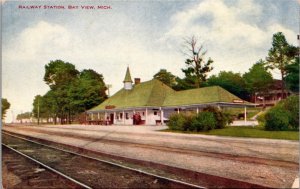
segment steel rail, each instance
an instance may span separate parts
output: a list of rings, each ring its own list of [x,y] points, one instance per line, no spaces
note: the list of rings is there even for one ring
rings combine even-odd
[[[43,167],[69,180],[87,189],[92,189],[91,187],[86,185],[86,184],[81,183],[81,182],[74,179],[55,169],[35,159],[17,150],[13,148],[8,146],[8,145],[2,143],[2,145],[11,150],[26,158],[31,160],[32,161],[33,161]]]
[[[77,153],[73,152],[68,150],[62,149],[45,144],[21,137],[13,135],[14,134],[7,133],[4,131],[1,132],[4,134],[9,135],[16,138],[23,140],[40,145],[51,148],[57,150],[75,155],[86,158],[104,163],[118,167],[136,172],[146,175],[154,177],[160,179],[184,185],[188,187],[203,189],[205,188],[205,187],[193,184],[178,180],[162,176],[151,173],[138,169],[133,168],[116,163],[100,159]]]

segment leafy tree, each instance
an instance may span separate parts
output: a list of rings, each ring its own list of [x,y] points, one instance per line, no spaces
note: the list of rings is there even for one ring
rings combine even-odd
[[[64,85],[69,85],[75,79],[76,79],[79,73],[79,71],[75,69],[75,67],[73,64],[60,60],[56,60],[54,61],[50,61],[50,63],[45,66],[45,71],[44,80],[49,86],[52,89],[58,88],[63,86]]]
[[[263,96],[264,96],[269,88],[273,81],[273,79],[271,73],[267,71],[265,67],[264,68],[265,62],[261,60],[260,60],[249,69],[249,72],[248,72],[243,75],[244,81],[245,79],[246,88],[251,94],[253,97],[257,93]]]
[[[194,84],[195,84],[194,80],[189,79],[191,78],[186,78],[186,77],[182,79],[178,77],[175,78],[176,84],[173,88],[173,89],[177,91],[190,89],[194,88]]]
[[[40,95],[36,95],[34,98],[33,102],[32,106],[33,104],[33,116],[37,118],[39,116],[43,117],[40,115],[44,114],[41,112],[45,112],[41,109],[46,106],[41,105],[43,104],[42,100],[43,102],[43,97]]]
[[[39,95],[35,97],[33,104],[33,113],[36,118],[39,113],[39,118],[47,118],[47,120],[52,117],[56,124],[56,118],[60,118],[61,125],[66,122],[71,123],[75,116],[99,104],[107,98],[105,91],[106,91],[106,86],[104,82],[103,76],[95,71],[90,69],[79,72],[73,64],[59,60],[49,62],[45,67],[44,81],[49,85],[50,89],[43,97]]]
[[[299,92],[299,57],[297,57],[293,63],[289,65],[287,65],[285,69],[286,69],[286,74],[285,81],[288,89],[289,89],[294,92]]]
[[[17,120],[20,120],[22,122],[23,119],[30,119],[32,115],[32,113],[30,112],[26,112],[24,113],[18,114],[17,116]]]
[[[1,100],[2,104],[1,108],[2,110],[1,119],[5,118],[6,113],[9,108],[10,108],[10,104],[7,99],[3,98]]]
[[[276,105],[266,112],[265,117],[265,129],[268,130],[299,130],[299,96],[297,95],[292,95],[276,104]]]
[[[291,63],[294,59],[298,53],[298,48],[288,44],[284,35],[282,32],[278,32],[273,35],[272,48],[269,50],[268,57],[266,58],[267,62],[267,68],[274,69],[278,69],[280,72],[282,81],[283,81],[287,73],[287,65],[291,64]],[[281,85],[282,93],[282,98],[283,98],[285,86],[284,87],[284,82],[282,82],[282,87]]]
[[[33,102],[33,108],[32,112],[34,117],[39,118],[37,117],[42,118],[49,120],[51,117],[54,119],[54,121],[58,114],[58,106],[56,100],[57,100],[53,90],[49,90],[46,94],[42,96],[40,95],[36,95]]]
[[[207,61],[205,61],[205,57],[206,51],[203,50],[203,45],[197,46],[197,40],[194,36],[189,39],[185,40],[186,46],[187,44],[187,49],[188,53],[185,53],[188,57],[185,62],[187,68],[181,70],[184,72],[185,76],[189,82],[185,82],[188,83],[191,81],[192,85],[193,83],[193,88],[198,88],[200,87],[202,82],[206,81],[207,73],[211,71],[214,68],[210,65],[214,62],[213,61],[210,57]]]
[[[77,70],[73,64],[60,60],[56,60],[54,61],[50,61],[50,63],[45,66],[45,70],[44,81],[48,84],[50,88],[53,92],[52,94],[55,98],[53,102],[55,103],[56,112],[55,112],[61,120],[62,125],[67,118],[69,123],[71,122],[70,118],[71,112],[71,103],[72,99],[68,96],[69,90],[73,82],[77,80],[79,75],[79,71]]]
[[[169,72],[165,69],[159,69],[161,70],[152,77],[159,80],[162,82],[172,88],[175,86],[176,86],[176,76],[175,76],[170,72]]]
[[[241,99],[245,99],[245,100],[249,98],[249,93],[245,88],[245,82],[243,78],[240,74],[241,73],[234,73],[230,71],[229,72],[223,71],[222,71],[217,75],[212,75],[209,79],[208,77],[207,84],[209,86],[219,86],[227,90],[237,96],[241,98]]]
[[[107,97],[106,93],[105,92],[107,89],[102,75],[93,70],[89,69],[87,70],[83,70],[80,74],[79,78],[71,85],[68,95],[72,100],[70,105],[74,111],[74,113],[78,113],[83,112],[99,104],[104,101]]]
[[[185,77],[182,79],[178,77],[175,78],[176,84],[177,85],[173,86],[173,89],[178,91],[182,90],[186,90],[195,88],[195,80],[193,76],[189,77]],[[207,83],[208,82],[202,82],[200,85],[200,87],[203,87],[208,86]]]
[[[38,125],[40,122],[40,118],[43,118],[41,117],[45,118],[45,113],[47,110],[46,111],[45,106],[43,102],[44,99],[43,98],[41,95],[36,95],[34,99],[33,105],[34,109],[33,107],[33,112],[34,118],[35,116],[38,120]]]

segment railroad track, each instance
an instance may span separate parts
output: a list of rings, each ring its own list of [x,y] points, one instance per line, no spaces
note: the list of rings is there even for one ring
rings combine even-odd
[[[24,138],[59,148],[66,149],[73,152],[83,154],[92,157],[127,166],[135,169],[142,170],[148,173],[158,175],[156,174],[166,177],[185,182],[190,183],[197,186],[202,186],[208,188],[267,188],[269,187],[256,184],[238,180],[217,176],[185,169],[179,168],[157,163],[141,160],[124,157],[90,150],[83,148],[65,144],[58,143],[51,141],[36,138],[7,131],[3,131],[1,132]],[[45,134],[56,134],[51,132]],[[78,139],[74,135],[74,139]],[[96,140],[91,138],[88,140]]]
[[[22,153],[21,153],[6,145],[2,145],[2,166],[3,184],[3,188],[6,189],[32,188],[34,189],[53,188],[69,188],[73,189],[90,188],[75,180],[70,178],[62,173],[59,172],[52,169],[38,161],[31,158]]]
[[[82,188],[205,188],[200,186],[191,184],[174,179],[164,177],[129,167],[80,154],[65,150],[53,147],[30,140],[9,134],[2,132],[2,143],[6,146],[21,154],[21,153],[29,157],[36,162],[40,162],[50,168],[55,172],[60,173],[63,175],[67,175],[68,179],[77,182]]]

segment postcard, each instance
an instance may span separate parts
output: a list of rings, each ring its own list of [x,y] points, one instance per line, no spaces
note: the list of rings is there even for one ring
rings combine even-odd
[[[139,182],[137,172],[129,173],[130,169],[120,171],[125,177],[115,174],[119,169],[113,168],[107,176],[84,182],[95,175],[106,175],[91,166],[80,171],[75,170],[69,176],[85,183],[76,187],[162,187],[291,187],[296,177],[298,169],[296,163],[299,158],[297,147],[299,120],[293,119],[300,108],[296,107],[299,91],[299,2],[295,0],[173,0],[115,1],[103,0],[87,1],[83,0],[43,1],[3,0],[1,4],[2,10],[2,124],[5,132],[48,140],[47,135],[53,136],[53,140],[66,146],[78,142],[76,150],[96,150],[106,158],[127,162],[129,167],[133,165],[138,166],[146,173]],[[13,183],[3,177],[7,186],[24,186],[25,180],[13,172]],[[162,177],[151,177],[158,171],[164,171],[169,180],[164,181]],[[7,179],[11,169],[8,164],[4,171]],[[273,134],[274,130],[282,130],[290,134]],[[154,167],[149,174],[145,168],[146,164]],[[248,136],[261,139],[253,139],[254,146],[250,145]],[[273,142],[279,139],[285,142],[279,142],[276,151]],[[9,146],[10,137],[6,134],[4,142]],[[275,171],[283,179],[275,179]],[[30,180],[29,185],[42,182]],[[193,173],[197,179],[188,178]],[[276,104],[285,104],[278,109]],[[47,157],[38,157],[43,162]],[[255,171],[255,165],[262,171]],[[42,172],[45,168],[34,169]],[[235,129],[247,129],[239,132]],[[5,146],[5,153],[9,154]]]

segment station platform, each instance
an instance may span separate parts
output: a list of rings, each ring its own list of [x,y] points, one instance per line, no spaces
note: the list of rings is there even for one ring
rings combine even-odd
[[[2,128],[3,130],[56,142],[64,144],[71,145],[104,153],[152,162],[195,171],[217,176],[239,180],[274,188],[291,188],[299,171],[285,166],[285,163],[290,164],[298,164],[299,160],[299,143],[294,141],[246,138],[224,137],[193,134],[186,134],[166,132],[161,131],[167,128],[166,126],[107,126],[85,125],[45,125],[41,126],[6,126]],[[225,158],[231,156],[236,158]]]

